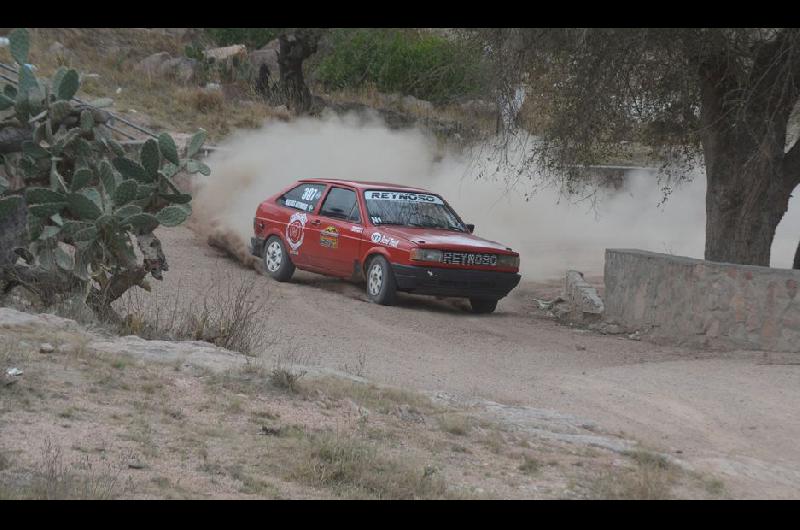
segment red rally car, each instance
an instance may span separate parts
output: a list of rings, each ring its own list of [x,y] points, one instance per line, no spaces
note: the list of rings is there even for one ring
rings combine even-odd
[[[278,281],[288,281],[297,268],[325,275],[354,279],[366,279],[367,298],[379,304],[390,305],[395,302],[397,291],[441,296],[469,298],[474,313],[489,313],[495,310],[498,300],[506,296],[519,282],[519,255],[506,246],[472,235],[474,225],[465,224],[442,197],[426,190],[384,183],[321,179],[304,179],[262,202],[257,209],[254,221],[255,236],[251,240],[251,253],[263,258],[267,273]]]

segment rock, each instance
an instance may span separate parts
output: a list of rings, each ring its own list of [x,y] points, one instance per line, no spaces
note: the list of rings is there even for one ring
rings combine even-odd
[[[237,56],[245,57],[246,53],[246,45],[233,45],[231,46],[207,49],[203,53],[205,58],[223,62],[228,61]]]
[[[270,78],[275,79],[279,76],[278,51],[278,40],[276,39],[260,49],[250,52],[248,58],[255,71],[258,72],[262,65],[266,65],[269,71]]]
[[[163,61],[157,68],[157,72],[164,77],[169,77],[184,83],[189,83],[195,79],[198,71],[198,61],[194,59],[182,57],[172,58]]]
[[[147,468],[146,467],[146,465],[139,460],[135,458],[134,458],[130,460],[129,460],[127,466],[128,464],[128,468],[132,469],[136,469],[138,470]]]
[[[44,343],[42,344],[41,344],[39,349],[40,353],[46,354],[53,353],[55,350],[54,346],[49,343]]]
[[[565,281],[564,297],[570,306],[570,317],[577,321],[595,321],[599,319],[604,310],[604,304],[596,289],[586,282],[581,272],[573,270],[568,270],[566,274]]]
[[[409,95],[402,98],[401,103],[403,108],[407,111],[415,111],[413,110],[429,113],[433,111],[434,107],[432,103],[428,101],[422,100],[410,95]]]
[[[72,65],[76,58],[76,54],[59,42],[55,41],[48,49],[48,53],[55,57],[57,61],[61,64]]]
[[[75,321],[44,313],[38,314],[27,313],[8,308],[0,307],[0,329],[25,329],[25,328],[38,330],[49,329],[76,329],[78,326]]]
[[[142,60],[134,66],[135,70],[151,76],[156,76],[162,63],[172,58],[167,52],[159,52],[149,56]]]
[[[258,433],[259,435],[274,436],[279,436],[281,433],[281,427],[274,427],[263,425]]]
[[[623,328],[617,324],[611,323],[605,323],[598,326],[597,330],[604,334],[613,335],[623,334],[625,332]]]

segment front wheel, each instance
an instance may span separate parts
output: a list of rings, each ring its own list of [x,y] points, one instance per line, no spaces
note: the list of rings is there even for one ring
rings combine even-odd
[[[471,308],[473,313],[480,314],[491,313],[495,311],[497,304],[498,300],[486,299],[481,299],[471,298],[470,301]]]
[[[382,256],[375,256],[369,263],[367,270],[366,279],[367,283],[366,287],[368,298],[373,302],[383,305],[393,305],[396,300],[396,285],[394,276],[388,261]]]
[[[286,282],[291,278],[295,270],[295,266],[291,261],[282,242],[279,237],[273,235],[265,242],[263,258],[266,271],[272,278],[280,282]]]

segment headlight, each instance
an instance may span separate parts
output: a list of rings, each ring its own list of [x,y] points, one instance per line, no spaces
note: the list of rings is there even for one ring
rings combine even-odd
[[[416,261],[441,262],[442,258],[442,251],[438,250],[430,249],[413,248],[410,253],[410,259]]]
[[[519,256],[516,256],[500,254],[497,259],[497,266],[503,267],[514,268],[519,268],[520,260]]]

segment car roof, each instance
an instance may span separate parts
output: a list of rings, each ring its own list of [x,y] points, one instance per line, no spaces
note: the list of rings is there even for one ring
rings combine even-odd
[[[355,188],[360,190],[373,189],[383,189],[400,190],[412,192],[425,193],[434,194],[431,192],[421,188],[383,182],[361,181],[354,180],[334,179],[308,178],[306,179],[300,179],[299,182],[308,182],[338,184]]]

